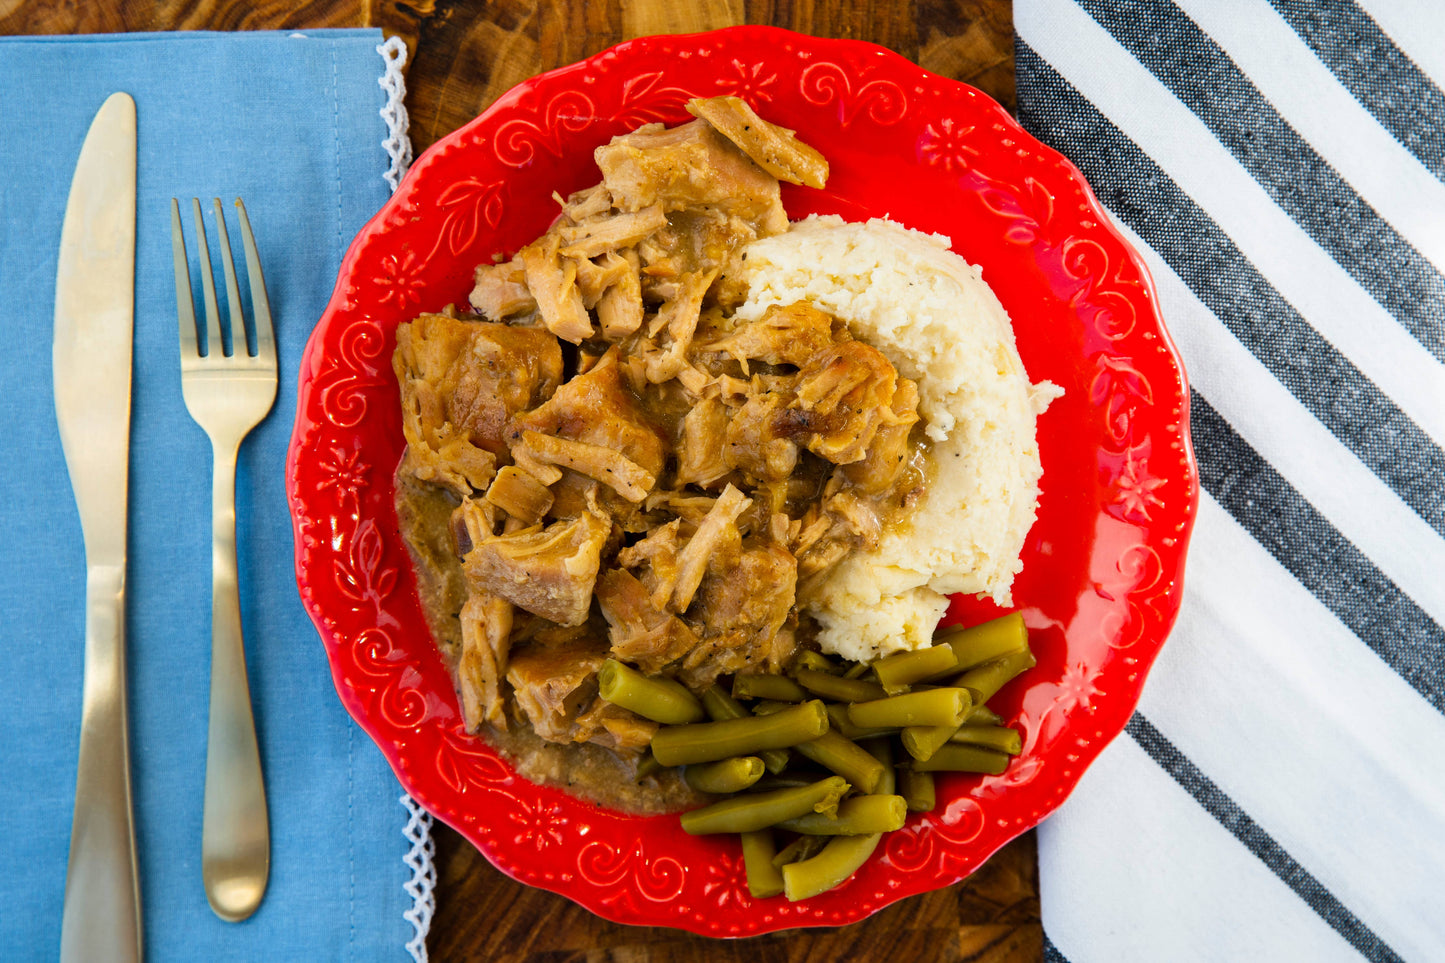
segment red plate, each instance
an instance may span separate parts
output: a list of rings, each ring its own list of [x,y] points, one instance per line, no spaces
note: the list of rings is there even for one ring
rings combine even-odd
[[[643,38],[518,85],[476,120],[433,146],[351,245],[329,305],[304,353],[288,474],[300,592],[325,644],[339,697],[388,758],[403,786],[428,810],[466,835],[500,870],[522,882],[558,892],[609,919],[729,936],[856,921],[900,898],[952,884],[1055,809],[1129,717],[1179,605],[1184,554],[1199,494],[1188,434],[1188,393],[1143,262],[1113,229],[1076,168],[1028,135],[990,98],[867,43],[818,39],[772,28],[743,27],[699,35]],[[392,473],[403,449],[397,389],[389,364],[398,323],[466,299],[474,267],[498,252],[511,253],[545,229],[557,211],[552,198],[598,181],[591,148],[646,122],[685,122],[687,98],[738,94],[823,152],[833,168],[827,190],[785,189],[789,214],[838,213],[849,219],[886,215],[910,227],[949,235],[955,251],[978,265],[1012,317],[1026,370],[1067,390],[1038,421],[1044,491],[1014,593],[1031,630],[1039,665],[996,697],[997,707],[1023,731],[1024,751],[1001,777],[957,775],[941,778],[936,812],[911,818],[853,879],[835,891],[798,904],[749,897],[735,838],[689,838],[674,817],[624,816],[523,780],[483,741],[464,733],[450,679],[426,628],[393,509]],[[990,605],[959,599],[951,615],[971,622],[995,614]]]

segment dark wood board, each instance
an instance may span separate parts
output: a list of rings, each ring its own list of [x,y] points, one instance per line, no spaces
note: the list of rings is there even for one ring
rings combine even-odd
[[[269,0],[115,0],[77,3],[72,0],[0,0],[0,35],[205,29],[230,30],[377,26],[408,43],[407,102],[416,153],[477,114],[514,84],[543,71],[577,61],[633,36],[696,31],[745,23],[772,24],[816,35],[866,40],[886,46],[943,76],[969,82],[1014,109],[1014,71],[1011,0],[627,0],[589,3],[584,0],[322,0],[298,3]],[[496,870],[454,831],[438,824],[435,832],[438,871],[437,910],[428,944],[433,960],[491,960],[500,963],[663,963],[709,961],[772,963],[891,960],[1032,963],[1042,957],[1035,839],[1031,832],[1000,851],[971,878],[951,888],[902,901],[850,927],[794,931],[738,941],[709,940],[676,930],[622,926],[601,920],[562,897],[515,883]]]

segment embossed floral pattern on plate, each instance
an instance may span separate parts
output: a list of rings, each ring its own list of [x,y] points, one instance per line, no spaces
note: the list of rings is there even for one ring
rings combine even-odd
[[[300,592],[322,636],[341,701],[386,754],[407,790],[517,880],[560,892],[606,918],[728,936],[854,921],[900,898],[953,883],[1058,806],[1094,757],[1122,729],[1178,608],[1185,546],[1199,496],[1187,425],[1188,392],[1141,260],[1113,230],[1076,169],[1032,139],[995,103],[972,88],[938,78],[882,48],[750,26],[694,36],[641,38],[525,83],[423,155],[389,203],[356,238],[302,362],[296,426],[287,467]],[[994,700],[1024,733],[1024,752],[1003,776],[945,776],[935,813],[913,816],[844,887],[802,903],[754,900],[745,889],[736,839],[686,837],[674,817],[630,818],[521,779],[485,741],[464,733],[448,674],[429,637],[392,505],[392,474],[402,448],[397,391],[389,366],[395,327],[418,313],[465,300],[475,264],[512,252],[542,231],[556,213],[552,198],[596,181],[591,148],[642,122],[684,122],[688,97],[740,93],[825,153],[834,168],[827,190],[784,189],[790,216],[836,212],[850,219],[887,215],[909,226],[948,235],[958,253],[979,266],[1014,320],[1019,348],[1031,377],[1055,381],[1067,391],[1038,421],[1044,490],[1014,594],[1033,635],[1040,664]],[[949,617],[973,622],[997,614],[990,604],[956,598]]]

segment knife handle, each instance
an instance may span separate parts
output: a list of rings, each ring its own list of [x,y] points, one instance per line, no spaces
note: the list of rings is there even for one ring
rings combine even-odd
[[[87,607],[82,716],[76,791],[64,900],[60,963],[86,963],[109,960],[139,963],[142,957],[142,930],[129,762],[124,633],[124,564],[117,566],[90,565],[87,575]]]
[[[234,491],[236,447],[213,446],[213,510],[212,659],[202,842],[202,867],[204,887],[213,912],[230,923],[244,920],[257,909],[266,889],[269,875],[269,820],[246,667],[238,594]]]

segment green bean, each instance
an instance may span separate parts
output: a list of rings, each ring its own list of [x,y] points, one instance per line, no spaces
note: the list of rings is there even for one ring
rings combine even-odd
[[[908,767],[903,767],[898,772],[899,792],[905,799],[909,812],[930,812],[936,807],[936,796],[934,778],[932,772],[916,770]]]
[[[831,729],[819,738],[793,747],[794,751],[847,779],[861,792],[870,793],[875,791],[878,780],[882,778],[882,768],[870,754],[856,746],[849,738]],[[760,716],[772,715],[788,707],[787,703],[760,702],[753,709]]]
[[[806,836],[799,836],[776,855],[772,861],[775,867],[780,868],[784,865],[810,858],[826,847],[830,838],[822,836]]]
[[[725,759],[714,762],[687,766],[683,774],[685,782],[696,791],[709,794],[723,795],[739,792],[751,786],[761,778],[765,768],[761,759],[755,756],[744,756]]]
[[[1003,721],[1001,716],[985,705],[975,704],[970,710],[964,722],[964,726],[991,725],[1001,725]]]
[[[916,760],[910,765],[918,771],[955,771],[984,773],[997,775],[1004,771],[1010,759],[1005,753],[978,746],[950,742],[943,746],[927,760]]]
[[[944,725],[942,726],[914,726],[903,729],[900,738],[905,749],[915,760],[927,760],[942,746],[947,743],[960,726]]]
[[[794,902],[812,897],[833,888],[848,879],[871,855],[877,846],[882,834],[874,833],[860,836],[843,836],[832,839],[822,852],[810,859],[785,865],[781,871],[787,898]]]
[[[813,693],[838,702],[861,702],[883,698],[886,694],[880,684],[830,675],[826,673],[803,669],[795,672],[795,678],[799,684]]]
[[[808,697],[807,692],[794,681],[784,676],[763,674],[739,674],[734,677],[732,696],[736,699],[761,699],[776,700],[795,703],[805,701]]]
[[[906,818],[906,801],[899,795],[857,795],[844,800],[838,807],[836,818],[815,812],[784,820],[779,823],[780,828],[809,835],[856,835],[897,830],[902,827]]]
[[[636,781],[640,782],[642,779],[661,771],[663,767],[661,765],[652,754],[649,750],[639,761],[636,768]]]
[[[872,665],[879,681],[889,695],[905,692],[908,686],[932,678],[941,678],[957,668],[958,660],[953,648],[946,644],[939,644],[928,648],[899,652],[876,661]]]
[[[704,708],[712,722],[750,717],[751,713],[737,701],[731,697],[719,686],[714,685],[703,692],[702,699]],[[788,766],[789,754],[786,749],[763,750],[754,754],[762,759],[768,772],[772,774],[780,773]]]
[[[698,722],[705,717],[702,707],[697,700],[684,686],[672,679],[646,676],[616,660],[607,659],[598,673],[599,690],[602,698],[655,722],[676,725]]]
[[[960,725],[973,703],[966,688],[946,687],[908,693],[850,705],[847,710],[850,721],[855,725],[866,727]]]
[[[806,774],[791,770],[780,775],[766,774],[750,787],[748,791],[757,792],[770,791],[778,789],[793,788],[813,784],[821,775],[816,773]]]
[[[794,746],[796,752],[841,776],[862,793],[873,793],[883,775],[884,767],[877,759],[840,734],[830,730],[816,739]]]
[[[839,703],[833,703],[826,706],[830,721],[831,728],[847,738],[856,740],[869,737],[895,734],[900,731],[899,727],[865,728],[856,726],[848,719],[847,706]]]
[[[1026,648],[999,657],[976,666],[954,680],[953,684],[967,688],[972,694],[974,704],[986,703],[997,691],[1023,671],[1035,665],[1036,661],[1031,651]]]
[[[893,795],[896,790],[896,773],[891,739],[880,737],[873,737],[859,743],[859,747],[868,752],[883,766],[883,776],[871,792],[882,795]]]
[[[729,695],[721,686],[714,684],[702,693],[701,700],[708,717],[713,721],[720,721],[745,717],[750,714],[747,709]]]
[[[755,898],[765,898],[775,896],[783,892],[784,886],[782,875],[773,862],[775,845],[771,828],[741,833],[741,842],[749,892]]]
[[[804,787],[764,793],[738,795],[681,815],[682,829],[692,835],[750,832],[760,830],[807,813],[822,814],[836,811],[839,801],[850,786],[839,776],[832,776]]]
[[[976,745],[994,749],[1015,757],[1022,751],[1022,741],[1019,731],[1010,727],[996,726],[966,726],[958,729],[950,738],[953,743]]]
[[[821,701],[812,700],[766,716],[757,716],[688,725],[662,727],[652,738],[652,752],[662,764],[672,766],[713,761],[733,756],[756,755],[762,750],[787,748],[817,738],[828,730],[828,717]]]
[[[795,657],[792,670],[807,669],[837,675],[844,671],[843,667],[820,653],[806,649],[798,651]]]
[[[843,677],[851,680],[858,679],[871,671],[871,667],[866,663],[859,662],[851,665],[844,671]]]
[[[969,628],[954,628],[937,637],[937,643],[948,643],[957,656],[957,669],[965,670],[1008,653],[1028,648],[1028,634],[1020,613],[1015,612]]]

